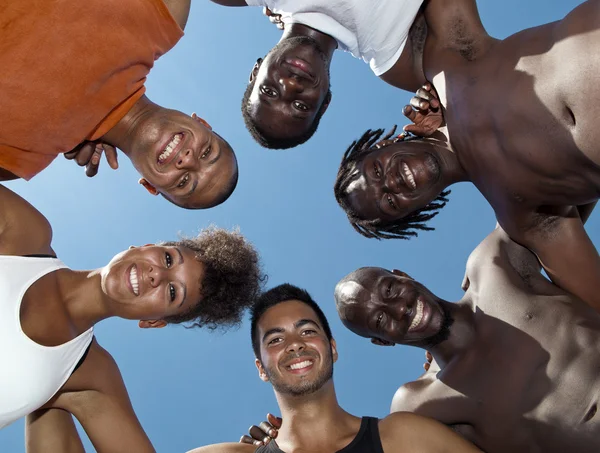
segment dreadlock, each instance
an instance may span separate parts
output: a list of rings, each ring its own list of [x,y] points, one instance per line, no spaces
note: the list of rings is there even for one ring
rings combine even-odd
[[[422,208],[414,211],[403,218],[387,224],[380,219],[367,220],[361,217],[350,205],[347,199],[347,190],[351,182],[357,178],[358,170],[358,165],[369,152],[399,141],[408,141],[422,139],[418,137],[409,137],[404,133],[392,138],[396,131],[396,125],[384,135],[385,129],[368,130],[357,140],[353,141],[344,154],[340,166],[334,186],[334,194],[339,205],[346,213],[351,224],[356,231],[365,237],[380,239],[407,239],[418,236],[418,231],[430,231],[435,229],[425,224],[437,215],[439,210],[445,206],[448,201],[449,190],[442,191],[437,198]],[[390,139],[391,143],[383,143]]]

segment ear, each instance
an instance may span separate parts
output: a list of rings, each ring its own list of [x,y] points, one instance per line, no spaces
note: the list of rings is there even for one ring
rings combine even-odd
[[[263,59],[262,58],[258,58],[256,62],[251,71],[249,78],[249,83],[251,83],[256,77],[261,65],[263,61]]]
[[[392,272],[393,274],[398,276],[407,278],[413,280],[415,280],[407,274],[397,269],[393,269]]]
[[[128,249],[130,250],[136,248],[136,246],[131,245],[131,247],[130,245]]]
[[[140,328],[148,329],[146,328],[162,328],[166,326],[168,324],[163,320],[140,320],[138,324]]]
[[[260,379],[265,382],[269,382],[269,380],[268,376],[263,367],[262,364],[258,358],[256,358],[255,361],[255,365],[258,371]]]
[[[337,346],[335,339],[332,338],[330,341],[331,348],[332,352],[333,363],[337,362],[338,357]]]
[[[381,346],[395,346],[395,344],[391,342],[377,338],[371,338],[371,342],[376,345]]]
[[[328,92],[328,94],[326,98],[325,98],[321,107],[322,114],[324,114],[329,106],[332,98],[332,96],[331,92]]]
[[[152,195],[158,195],[158,193],[157,189],[153,186],[144,178],[140,178],[138,182],[141,185]]]
[[[202,118],[198,117],[196,113],[192,113],[191,118],[199,122],[209,129],[210,130],[212,130],[212,128],[208,122]]]

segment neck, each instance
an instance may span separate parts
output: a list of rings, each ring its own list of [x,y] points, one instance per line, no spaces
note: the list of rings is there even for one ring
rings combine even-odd
[[[428,350],[442,369],[456,357],[470,348],[475,338],[475,321],[474,306],[472,302],[468,301],[462,301],[458,303],[451,303],[444,301],[440,301],[453,320],[453,322],[449,329],[449,335],[447,339],[436,345],[428,348]]]
[[[470,177],[460,161],[451,144],[446,126],[440,128],[430,136],[422,140],[428,143],[434,148],[434,152],[442,168],[442,184],[445,188],[451,185],[459,182],[470,181]]]
[[[135,132],[139,125],[148,117],[163,109],[164,108],[150,101],[146,96],[142,96],[119,122],[103,136],[100,140],[118,148],[129,157],[133,142],[135,141],[136,134]]]
[[[70,318],[78,330],[82,332],[87,330],[98,322],[112,316],[108,307],[110,306],[106,297],[102,291],[100,270],[86,271],[80,271],[66,270],[58,274],[58,278],[59,290]]]
[[[317,444],[326,445],[331,443],[332,433],[342,431],[339,427],[356,420],[356,418],[341,408],[338,403],[332,378],[319,390],[309,395],[293,396],[276,392],[277,399],[284,423],[278,433],[277,442],[284,451],[292,451],[308,444],[313,445]]]
[[[295,23],[288,27],[287,25],[281,37],[280,42],[284,40],[292,37],[305,36],[310,38],[317,42],[322,50],[328,58],[330,62],[333,54],[337,47],[337,41],[331,36],[305,25]]]

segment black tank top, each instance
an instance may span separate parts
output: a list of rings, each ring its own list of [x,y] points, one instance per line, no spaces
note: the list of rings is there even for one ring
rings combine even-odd
[[[383,450],[379,434],[378,425],[378,419],[371,417],[362,417],[361,425],[359,431],[350,444],[340,450],[330,453],[384,453]],[[279,448],[274,440],[266,446],[260,446],[254,453],[286,453],[279,449]]]

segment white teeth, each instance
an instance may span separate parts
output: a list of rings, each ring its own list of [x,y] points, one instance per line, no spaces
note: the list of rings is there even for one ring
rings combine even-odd
[[[131,285],[136,296],[139,295],[139,284],[137,274],[136,266],[132,266],[129,277]]]
[[[180,142],[183,137],[182,134],[176,134],[172,139],[166,146],[162,153],[160,154],[158,159],[160,163],[163,163],[171,154]]]
[[[409,184],[414,191],[417,187],[416,182],[414,176],[412,172],[406,163],[402,163],[402,169],[405,176]]]
[[[408,329],[409,332],[416,328],[420,323],[423,317],[423,311],[424,305],[422,301],[421,300],[417,300],[416,310],[416,314],[415,314],[411,323]]]
[[[305,361],[298,363],[290,365],[290,369],[295,370],[305,368],[313,364],[311,360],[305,360]]]

